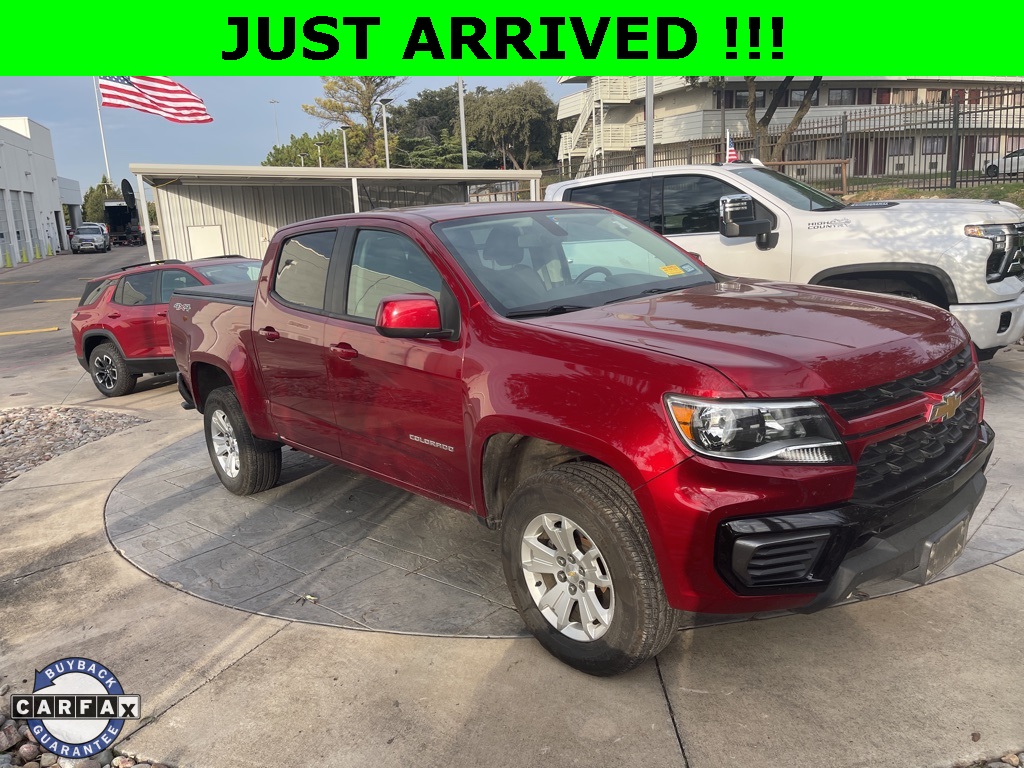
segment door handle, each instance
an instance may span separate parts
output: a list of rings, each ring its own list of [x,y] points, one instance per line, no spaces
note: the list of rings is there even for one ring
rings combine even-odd
[[[112,312],[107,315],[108,318],[115,319],[120,318],[121,314],[117,312]]]
[[[265,338],[269,341],[274,341],[280,338],[280,333],[272,327],[268,326],[263,328],[258,329],[257,333]]]
[[[165,311],[161,311],[156,313],[157,317],[165,317],[167,316],[167,312]]]
[[[349,344],[345,342],[340,342],[329,346],[331,352],[339,357],[343,360],[351,360],[358,357],[358,352]]]

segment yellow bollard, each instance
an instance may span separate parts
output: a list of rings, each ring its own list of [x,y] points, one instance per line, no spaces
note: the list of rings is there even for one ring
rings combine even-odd
[[[39,245],[37,242],[34,246],[35,256],[33,257],[37,260],[42,258],[40,251]]]
[[[52,243],[48,241],[47,253],[47,257],[52,257],[54,254]]]
[[[13,266],[10,255],[5,249],[4,251],[4,268],[12,268]]]
[[[24,245],[21,248],[20,257],[21,263],[30,263],[26,253]]]

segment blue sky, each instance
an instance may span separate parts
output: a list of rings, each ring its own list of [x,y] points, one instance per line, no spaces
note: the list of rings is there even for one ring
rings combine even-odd
[[[102,117],[111,174],[116,183],[129,175],[128,163],[258,165],[276,142],[275,108],[282,142],[286,143],[290,134],[315,133],[321,125],[302,111],[301,105],[322,94],[321,80],[315,77],[175,77],[203,99],[215,122],[201,125],[180,125],[135,110],[102,108]],[[83,192],[100,181],[104,167],[92,78],[0,77],[0,115],[27,117],[51,129],[58,174],[79,181]],[[399,104],[422,90],[442,88],[454,82],[452,78],[410,77],[396,100]],[[478,77],[465,79],[466,89],[501,87],[527,78]],[[559,86],[554,77],[540,78],[554,100],[580,89],[581,85]],[[269,100],[277,99],[276,108]]]

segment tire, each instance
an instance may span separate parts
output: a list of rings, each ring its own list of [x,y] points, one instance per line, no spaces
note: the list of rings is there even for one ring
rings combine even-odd
[[[594,463],[564,464],[528,478],[511,496],[502,519],[502,558],[506,580],[515,603],[526,626],[549,652],[565,663],[590,675],[609,676],[627,672],[660,652],[670,642],[677,627],[678,613],[669,606],[642,517],[633,495],[621,477],[608,468]]]
[[[111,343],[104,343],[99,345],[92,351],[89,361],[89,369],[94,384],[100,393],[108,397],[118,397],[127,395],[133,392],[137,382],[138,376],[129,372],[126,362],[117,347]]]
[[[72,249],[72,253],[75,254],[79,254],[80,252],[80,250],[76,249]]]
[[[999,170],[997,165],[991,164],[986,167],[985,172],[986,176],[993,178],[998,177]]]
[[[281,444],[274,442],[255,438],[251,432],[234,391],[232,387],[223,387],[213,391],[208,397],[204,409],[204,422],[207,447],[215,470],[223,485],[233,494],[245,496],[261,492],[274,486],[280,477],[281,467]]]

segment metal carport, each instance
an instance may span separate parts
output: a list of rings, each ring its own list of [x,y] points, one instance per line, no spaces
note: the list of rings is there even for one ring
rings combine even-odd
[[[409,169],[168,165],[133,163],[129,168],[135,175],[139,198],[144,199],[145,184],[153,189],[158,213],[163,258],[186,260],[232,253],[261,260],[268,242],[278,228],[302,220],[336,214],[407,205],[521,199],[540,200],[540,171]],[[150,227],[147,205],[141,205],[140,213],[146,233]],[[150,261],[156,258],[151,237],[147,239]]]

